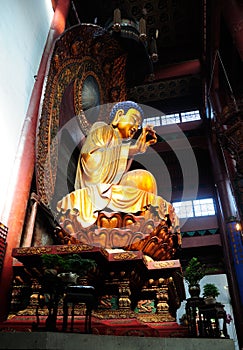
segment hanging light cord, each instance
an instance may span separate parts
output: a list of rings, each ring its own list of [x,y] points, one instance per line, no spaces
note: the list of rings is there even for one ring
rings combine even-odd
[[[215,67],[217,57],[218,55],[219,60],[223,70],[224,74],[225,77],[231,94],[231,96],[233,100],[234,106],[235,104],[236,111],[240,111],[239,110],[233,91],[233,90],[230,83],[226,70],[224,65],[220,54],[218,50],[215,53],[214,59],[211,76],[209,88],[208,93],[208,98],[211,89],[212,83]]]

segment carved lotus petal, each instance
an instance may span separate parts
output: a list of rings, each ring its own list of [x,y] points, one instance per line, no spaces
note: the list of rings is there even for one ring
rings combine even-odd
[[[95,246],[97,246],[105,248],[110,248],[109,237],[109,230],[105,229],[96,229],[92,234],[92,244]]]
[[[130,230],[124,230],[122,231],[118,229],[114,229],[110,232],[111,246],[112,247],[124,247],[128,245],[130,241],[132,233]]]
[[[98,217],[97,222],[98,227],[103,228],[115,228],[120,227],[121,223],[121,217],[119,213],[100,213]]]

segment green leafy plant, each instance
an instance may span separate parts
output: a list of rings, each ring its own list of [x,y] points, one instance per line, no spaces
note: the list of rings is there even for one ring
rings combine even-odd
[[[206,270],[205,265],[201,264],[201,262],[196,257],[192,257],[185,269],[184,274],[183,273],[186,282],[190,285],[193,286],[198,285],[201,279],[205,276],[206,272]]]
[[[56,254],[43,254],[41,257],[42,267],[45,269],[59,269],[63,264],[63,259],[60,255]]]
[[[211,297],[216,298],[220,293],[218,288],[215,284],[211,283],[208,283],[203,286],[203,296],[204,298],[209,297]]]
[[[41,256],[42,266],[45,269],[52,269],[57,270],[58,273],[67,272],[71,272],[76,273],[80,276],[82,276],[89,271],[96,267],[97,265],[95,261],[91,259],[87,259],[83,258],[78,254],[59,255],[57,254],[44,254]]]

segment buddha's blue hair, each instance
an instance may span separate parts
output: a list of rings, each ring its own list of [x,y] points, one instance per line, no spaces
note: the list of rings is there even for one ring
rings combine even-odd
[[[117,103],[113,106],[113,107],[110,113],[110,123],[113,120],[116,114],[116,113],[119,109],[123,109],[125,114],[126,114],[128,110],[132,108],[135,109],[140,112],[142,120],[143,120],[144,116],[144,113],[141,107],[136,103],[132,101],[122,101]]]

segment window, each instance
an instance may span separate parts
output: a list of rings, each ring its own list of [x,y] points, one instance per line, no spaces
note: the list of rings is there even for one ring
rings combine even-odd
[[[192,201],[185,201],[183,202],[179,202],[173,203],[173,205],[175,209],[175,211],[178,217],[181,218],[193,217],[193,210]]]
[[[166,115],[150,117],[143,120],[143,125],[144,127],[147,123],[148,124],[155,126],[162,126],[171,124],[188,122],[192,121],[199,120],[201,119],[200,115],[199,110],[194,110],[196,111],[192,111],[177,113]]]
[[[143,120],[143,126],[147,125],[147,124],[155,126],[161,126],[161,118],[160,116],[157,116],[153,117],[147,118]]]
[[[187,122],[191,121],[200,120],[200,115],[198,110],[194,111],[192,111],[184,113],[181,113],[181,121],[183,122]]]
[[[214,202],[212,198],[206,198],[208,199],[189,200],[191,201],[174,202],[173,204],[175,211],[179,218],[183,218],[196,217],[204,216],[215,215],[215,209]]]
[[[195,215],[196,216],[200,216],[215,215],[215,212],[213,200],[212,198],[209,198],[205,199],[194,200],[193,204]]]
[[[177,114],[173,114],[162,116],[161,117],[161,125],[167,125],[171,124],[180,123],[180,116],[178,112]]]

